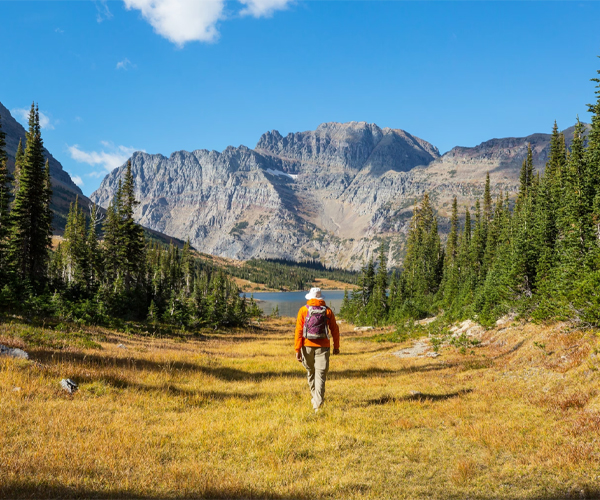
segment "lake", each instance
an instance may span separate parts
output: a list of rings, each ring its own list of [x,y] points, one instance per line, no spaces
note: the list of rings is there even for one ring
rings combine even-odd
[[[265,315],[269,315],[278,306],[280,316],[292,317],[296,317],[300,308],[306,304],[305,296],[309,291],[301,291],[299,292],[255,292],[253,295]],[[342,304],[344,294],[344,290],[324,290],[322,293],[323,298],[336,315],[338,314]],[[246,292],[246,297],[249,298],[251,294]]]

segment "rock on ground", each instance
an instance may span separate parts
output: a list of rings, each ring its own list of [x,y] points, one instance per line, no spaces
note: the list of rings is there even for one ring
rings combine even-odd
[[[458,337],[464,334],[468,337],[473,337],[479,335],[484,332],[484,328],[480,325],[473,321],[469,319],[464,321],[459,325],[453,327],[449,330],[452,332],[452,337]]]
[[[66,391],[72,394],[78,390],[78,386],[75,382],[70,379],[62,379],[60,383],[61,387]]]
[[[10,348],[6,346],[2,345],[0,345],[0,356],[3,356],[2,355],[11,357],[16,358],[25,359],[29,359],[29,354],[24,351],[20,349],[16,348]]]

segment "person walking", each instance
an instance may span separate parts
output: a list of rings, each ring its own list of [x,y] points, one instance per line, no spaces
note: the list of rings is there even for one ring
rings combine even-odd
[[[298,313],[295,332],[295,349],[297,361],[301,362],[307,371],[308,383],[312,397],[311,401],[316,414],[319,410],[324,401],[326,377],[329,369],[330,348],[331,344],[330,339],[333,338],[333,355],[339,354],[339,329],[333,311],[327,306],[322,296],[320,288],[311,288],[310,292],[305,297],[307,301],[306,306],[301,307]]]

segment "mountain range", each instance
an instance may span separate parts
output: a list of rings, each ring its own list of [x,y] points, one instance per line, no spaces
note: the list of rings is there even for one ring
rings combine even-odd
[[[441,156],[436,146],[403,130],[387,128],[364,122],[334,123],[322,123],[316,130],[282,135],[276,130],[263,134],[254,149],[243,146],[226,148],[223,152],[203,150],[173,152],[169,157],[137,152],[131,157],[132,170],[136,183],[136,196],[140,203],[135,212],[136,219],[144,226],[191,242],[199,251],[237,259],[260,258],[315,259],[332,266],[356,269],[377,250],[382,240],[389,242],[388,265],[400,265],[409,222],[414,206],[425,192],[429,192],[440,217],[442,233],[446,228],[452,197],[457,196],[460,205],[471,207],[483,191],[485,176],[489,172],[494,193],[502,191],[514,195],[518,188],[520,168],[530,143],[535,166],[542,171],[549,156],[550,134],[535,134],[520,138],[493,139],[474,147],[456,147]],[[108,174],[91,199],[106,209],[126,171],[124,165]],[[564,131],[568,144],[572,139],[572,127]]]
[[[388,265],[393,266],[401,264],[408,226],[415,205],[425,192],[429,192],[438,213],[442,235],[448,228],[448,218],[453,195],[458,197],[459,206],[473,208],[475,198],[482,196],[486,173],[490,174],[494,193],[507,192],[513,197],[518,189],[521,165],[531,144],[535,168],[543,172],[550,150],[550,134],[537,133],[526,137],[493,139],[474,147],[456,147],[442,155],[434,145],[401,129],[384,128],[365,122],[334,123],[322,123],[316,130],[282,135],[275,130],[263,134],[254,148],[230,146],[222,152],[203,150],[173,152],[169,157],[136,152],[131,158],[139,204],[135,213],[136,219],[161,241],[169,241],[165,235],[182,240],[189,239],[194,247],[203,252],[236,259],[261,258],[285,258],[298,261],[313,259],[332,266],[356,269],[376,252],[382,241],[388,242]],[[54,226],[58,234],[63,231],[69,206],[77,197],[85,208],[90,202],[51,153],[45,150],[50,166],[53,189]],[[6,135],[9,170],[13,170],[18,141],[25,140],[25,130],[0,102],[2,128]],[[106,176],[90,199],[107,209],[125,172],[125,164]],[[571,143],[574,127],[564,130],[567,144]]]

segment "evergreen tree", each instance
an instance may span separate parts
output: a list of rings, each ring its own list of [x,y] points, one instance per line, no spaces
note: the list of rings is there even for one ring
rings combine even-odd
[[[122,244],[121,250],[122,254],[122,267],[126,292],[136,286],[141,277],[143,268],[142,266],[145,244],[143,231],[142,227],[135,223],[133,216],[135,207],[139,203],[135,198],[134,185],[134,181],[132,173],[131,161],[128,161],[124,180],[122,187],[121,200],[121,205],[119,208],[119,227]]]
[[[387,294],[388,282],[387,261],[385,244],[382,243],[379,250],[378,267],[374,282],[373,294],[369,304],[368,313],[370,322],[376,324],[381,324],[387,322],[388,306],[388,299]]]
[[[49,168],[44,159],[43,144],[38,109],[32,104],[29,120],[29,130],[26,136],[26,146],[23,156],[19,160],[18,181],[11,213],[11,228],[9,242],[9,253],[11,262],[14,267],[16,278],[21,285],[32,286],[34,290],[41,291],[46,281],[49,250],[51,243],[51,214],[49,206],[51,195],[51,190],[49,180]]]
[[[61,245],[63,272],[63,280],[67,286],[73,287],[82,290],[86,290],[90,278],[89,273],[89,257],[86,221],[85,216],[80,206],[78,197],[77,196],[75,202],[71,203],[63,236],[64,241]]]
[[[483,206],[483,216],[486,227],[490,221],[492,217],[492,201],[489,171],[486,175],[486,179],[484,191]]]
[[[24,150],[21,138],[19,141],[15,157],[15,166],[13,174],[13,191],[14,193],[18,192],[19,187],[19,183],[20,171],[21,171],[24,154]]]
[[[408,315],[415,316],[421,316],[426,315],[434,296],[440,286],[444,258],[444,254],[442,250],[438,232],[437,219],[434,214],[428,194],[426,192],[420,205],[416,207],[410,224],[406,247],[407,251],[404,263],[403,279],[404,283],[404,294],[411,302],[412,311]]]
[[[120,222],[120,215],[121,197],[122,191],[121,182],[119,181],[118,188],[107,210],[103,225],[104,239],[103,237],[104,275],[106,284],[113,287],[117,284],[123,264],[123,260],[121,244],[122,240]]]
[[[518,201],[522,201],[526,196],[530,189],[533,183],[534,177],[533,171],[534,172],[532,152],[531,145],[528,143],[527,154],[526,158],[523,162],[520,174],[520,188],[519,190]]]
[[[1,116],[0,119],[0,290],[7,284],[9,275],[8,260],[8,250],[7,239],[9,234],[10,222],[9,210],[11,193],[11,177],[8,171],[6,148],[5,135],[1,125]]]
[[[102,255],[98,240],[97,227],[101,221],[100,213],[97,205],[93,204],[90,207],[90,218],[86,240],[87,260],[87,287],[88,293],[95,291],[99,285],[102,275]]]

